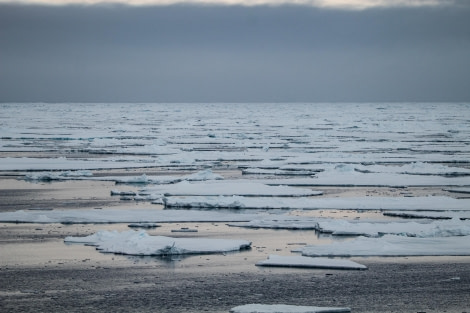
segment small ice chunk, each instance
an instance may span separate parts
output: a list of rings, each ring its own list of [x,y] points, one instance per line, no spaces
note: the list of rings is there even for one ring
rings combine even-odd
[[[351,309],[346,307],[326,307],[304,306],[289,305],[279,304],[274,305],[258,304],[248,304],[246,305],[238,306],[230,310],[230,313],[330,313],[347,312],[351,312]]]
[[[340,259],[324,258],[316,258],[301,256],[289,256],[271,255],[265,260],[259,262],[255,265],[260,266],[283,267],[290,267],[313,268],[333,269],[352,270],[364,270],[368,268],[366,266],[349,260]]]

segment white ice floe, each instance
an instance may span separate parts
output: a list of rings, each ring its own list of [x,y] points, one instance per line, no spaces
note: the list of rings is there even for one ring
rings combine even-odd
[[[279,215],[277,216],[268,216],[260,218],[254,219],[248,222],[242,222],[228,223],[229,226],[239,227],[254,228],[282,229],[301,230],[319,230],[319,218],[299,217],[283,215]]]
[[[442,196],[412,197],[352,197],[332,198],[320,197],[310,198],[304,197],[294,198],[284,197],[263,198],[236,196],[196,196],[183,198],[173,197],[167,197],[165,205],[169,208],[176,207],[193,208],[239,208],[262,209],[305,209],[309,210],[324,209],[378,210],[426,210],[430,211],[465,210],[470,211],[470,199],[458,199]],[[278,190],[285,195],[295,196],[284,186]],[[265,194],[262,190],[250,189],[252,195],[261,194]],[[206,191],[202,190],[201,193],[211,193],[211,191]],[[251,185],[254,189],[257,186]]]
[[[335,256],[341,256],[345,257],[350,256],[466,256],[470,255],[470,236],[431,238],[421,238],[392,235],[387,235],[377,238],[363,237],[359,237],[353,240],[343,241],[324,245],[306,246],[301,249],[302,255],[306,256],[317,257],[326,256],[330,257]]]
[[[459,219],[455,219],[442,221],[435,221],[426,223],[410,222],[366,222],[356,221],[336,220],[331,219],[329,220],[318,220],[318,230],[325,233],[330,233],[334,235],[361,235],[373,237],[377,237],[384,234],[392,234],[413,237],[440,237],[463,236],[470,235],[470,221],[463,221]]]
[[[67,243],[81,243],[95,246],[99,250],[106,253],[111,253],[131,255],[151,255],[155,256],[160,255],[203,254],[218,253],[243,250],[250,248],[251,242],[244,240],[197,238],[177,238],[162,236],[151,236],[144,231],[134,231],[130,230],[125,232],[109,231],[101,231],[89,236],[83,237],[67,237],[63,240]]]
[[[150,222],[154,223],[175,222],[221,222],[248,221],[257,217],[251,214],[242,214],[215,212],[199,211],[166,210],[146,209],[132,209],[126,210],[122,209],[104,209],[100,210],[92,209],[86,209],[84,210],[62,210],[40,211],[30,211],[0,212],[0,222],[42,223],[135,223]]]
[[[269,305],[267,304],[248,304],[246,305],[238,306],[230,310],[230,313],[332,313],[351,312],[351,309],[346,307],[327,307],[305,306],[290,305],[280,304]]]
[[[153,194],[151,193],[163,194],[166,196],[217,196],[221,195],[226,196],[236,195],[243,196],[271,197],[275,196],[280,197],[298,197],[319,195],[321,192],[312,190],[305,188],[297,188],[286,186],[270,186],[260,183],[248,180],[228,180],[218,181],[208,180],[210,181],[198,182],[192,182],[184,181],[176,184],[157,186],[148,188],[142,191],[141,194]]]
[[[92,172],[88,170],[79,170],[75,171],[70,171],[50,172],[46,172],[30,173],[25,175],[24,179],[30,181],[42,181],[65,180],[76,180],[81,179],[88,178],[93,176]]]
[[[354,168],[355,171],[366,173],[392,173],[401,174],[424,175],[434,175],[447,176],[451,177],[454,176],[470,176],[470,169],[464,168],[455,167],[451,167],[446,165],[429,163],[425,162],[413,162],[413,163],[394,165],[355,165]]]
[[[291,178],[279,179],[263,180],[263,183],[270,185],[306,186],[361,186],[384,187],[406,187],[447,186],[466,186],[470,185],[470,177],[453,177],[431,176],[423,176],[406,174],[384,173],[386,174],[350,172],[334,172],[326,171],[318,174],[313,178]]]
[[[256,263],[257,266],[284,267],[316,268],[320,268],[324,269],[363,270],[368,268],[364,265],[360,264],[353,261],[341,259],[323,258],[315,258],[303,256],[291,256],[269,255],[267,259]]]
[[[286,229],[301,229],[305,230],[312,229],[322,232],[338,236],[360,236],[377,237],[386,234],[392,234],[413,237],[439,237],[462,236],[470,235],[470,221],[463,221],[457,218],[456,219],[441,221],[424,221],[419,223],[414,221],[403,221],[399,222],[381,221],[368,221],[356,220],[350,221],[337,219],[301,217],[296,217],[285,215],[274,216],[268,216],[255,219],[248,222],[234,222],[227,224],[231,226],[255,228]]]
[[[51,171],[45,172],[29,173],[24,176],[24,180],[35,181],[73,180],[84,180],[107,181],[113,181],[122,184],[172,184],[183,181],[194,181],[217,180],[222,180],[223,176],[213,173],[209,168],[192,174],[181,176],[148,175],[144,174],[136,176],[93,176],[92,172],[88,170],[67,171],[55,172]]]
[[[155,160],[148,158],[116,158],[118,157],[106,158],[80,159],[71,159],[62,157],[58,158],[18,158],[9,157],[3,158],[0,164],[0,171],[50,171],[61,170],[65,171],[86,170],[109,169],[134,168],[140,168],[153,167],[157,165]]]

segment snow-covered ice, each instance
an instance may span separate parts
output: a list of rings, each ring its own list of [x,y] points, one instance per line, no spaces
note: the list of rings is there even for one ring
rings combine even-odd
[[[229,223],[230,226],[257,228],[286,229],[304,229],[302,230],[314,229],[320,232],[340,236],[357,236],[361,235],[371,237],[377,237],[386,234],[392,234],[413,237],[439,237],[466,236],[470,235],[470,221],[465,221],[455,218],[451,220],[437,221],[423,221],[419,222],[411,221],[401,221],[395,222],[385,221],[349,220],[322,218],[300,217],[285,215],[272,216],[270,215],[252,220],[248,222],[241,222]]]
[[[283,197],[301,197],[319,195],[323,193],[304,188],[297,188],[286,186],[270,186],[250,180],[226,180],[218,181],[208,180],[210,181],[196,182],[191,182],[185,181],[174,184],[154,186],[145,189],[140,193],[145,193],[150,194],[154,193],[169,196],[217,196],[222,195],[229,196],[233,195],[246,196],[268,197],[272,196]]]
[[[445,220],[446,221],[420,222],[373,222],[351,221],[329,219],[331,220],[320,220],[318,223],[318,230],[325,233],[330,233],[334,235],[361,235],[373,237],[377,237],[384,234],[393,234],[412,237],[439,237],[466,236],[470,236],[470,221],[463,221],[459,219]]]
[[[230,313],[332,313],[351,312],[351,309],[346,307],[327,307],[305,306],[290,305],[280,304],[275,304],[271,305],[265,304],[248,304],[246,305],[238,306],[230,310]]]
[[[6,222],[39,223],[67,223],[71,224],[76,223],[133,223],[152,222],[156,223],[179,222],[220,222],[249,221],[257,216],[253,214],[243,214],[201,211],[190,211],[172,210],[142,209],[104,209],[100,210],[92,209],[82,209],[74,210],[30,211],[21,210],[13,212],[0,212],[0,222]]]
[[[391,235],[387,235],[378,238],[360,237],[352,240],[344,241],[323,245],[311,245],[303,247],[300,251],[305,256],[315,257],[328,256],[328,257],[337,256],[347,257],[352,256],[466,256],[470,255],[470,236],[422,238]]]
[[[366,210],[419,210],[438,211],[459,210],[470,211],[470,199],[458,199],[442,196],[412,197],[348,197],[340,198],[320,197],[310,198],[304,197],[288,198],[281,198],[277,197],[269,198],[263,198],[236,196],[228,197],[221,196],[204,197],[186,197],[182,198],[172,197],[167,197],[166,202],[166,207],[207,208],[236,208],[269,209],[306,209],[310,210],[323,209],[343,209]],[[290,195],[290,190],[285,186],[278,190],[286,195]],[[259,190],[253,189],[251,191],[254,195]],[[211,193],[209,190],[205,193]],[[260,194],[264,194],[261,190]]]
[[[317,258],[302,256],[291,256],[269,255],[267,259],[256,263],[257,266],[285,267],[317,268],[329,269],[358,270],[364,270],[368,268],[361,264],[348,260],[343,259],[321,258]]]
[[[63,240],[67,243],[81,243],[96,246],[97,249],[105,253],[110,253],[145,256],[173,255],[192,254],[206,254],[236,251],[250,248],[251,242],[244,240],[201,238],[177,238],[162,236],[150,236],[146,231],[135,231],[131,230],[126,232],[108,231],[101,231],[85,237],[67,237]]]

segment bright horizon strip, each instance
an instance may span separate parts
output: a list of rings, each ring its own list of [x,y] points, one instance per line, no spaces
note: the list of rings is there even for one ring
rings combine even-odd
[[[220,5],[259,6],[266,5],[270,6],[289,5],[298,5],[322,8],[338,9],[361,10],[376,8],[399,7],[425,7],[447,5],[455,4],[456,0],[0,0],[0,3],[32,5],[51,5],[55,6],[70,5],[91,5],[116,4],[134,6],[163,6],[177,4],[210,5]]]

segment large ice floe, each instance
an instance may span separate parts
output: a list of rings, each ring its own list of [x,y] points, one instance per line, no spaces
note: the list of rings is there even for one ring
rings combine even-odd
[[[421,238],[392,235],[386,235],[378,238],[361,237],[351,240],[322,245],[312,245],[306,246],[299,250],[304,256],[317,257],[326,256],[330,257],[337,256],[345,257],[354,256],[470,256],[470,236],[452,237],[443,237]]]
[[[244,240],[218,239],[206,238],[177,238],[162,236],[150,236],[144,231],[135,231],[131,230],[126,232],[108,231],[101,231],[89,236],[83,237],[67,237],[63,240],[67,243],[81,243],[96,246],[97,250],[106,253],[112,253],[129,255],[150,256],[172,255],[193,254],[207,254],[237,251],[250,248],[251,242]]]
[[[24,177],[24,180],[31,181],[39,181],[84,180],[107,181],[113,181],[119,184],[172,184],[183,181],[194,181],[217,180],[225,179],[221,175],[214,173],[209,169],[199,171],[192,174],[179,176],[155,175],[148,175],[144,174],[136,176],[93,176],[93,173],[89,170],[52,171],[27,173]]]
[[[176,208],[180,207],[189,208],[230,208],[275,209],[304,209],[308,210],[325,209],[375,210],[410,210],[417,211],[421,210],[432,211],[470,211],[470,199],[458,199],[442,196],[412,197],[352,197],[336,198],[318,197],[314,198],[306,197],[293,197],[295,194],[290,197],[282,198],[278,196],[271,198],[266,198],[239,196],[199,196],[179,198],[177,197],[167,197],[165,203],[168,208]],[[284,195],[289,195],[291,190],[285,186],[274,191],[284,192]],[[256,194],[257,189],[251,189],[251,193]],[[297,194],[299,195],[304,192],[302,188]],[[203,183],[199,186],[208,186],[207,184]],[[191,194],[191,190],[185,193]],[[212,191],[204,191],[210,194]],[[259,192],[263,195],[263,190]]]
[[[238,306],[230,310],[230,313],[332,313],[351,312],[351,309],[346,307],[327,307],[305,306],[290,305],[280,304],[274,304],[270,305],[266,304],[245,304],[247,305]]]
[[[352,261],[343,259],[321,258],[317,258],[301,256],[291,256],[269,255],[267,259],[256,263],[257,266],[280,267],[291,267],[308,268],[331,269],[354,270],[364,270],[368,268],[366,266]]]
[[[248,180],[236,180],[234,181],[225,180],[221,181],[214,181],[192,182],[184,181],[179,183],[167,185],[161,185],[145,188],[140,194],[162,194],[166,196],[230,196],[234,195],[241,196],[272,197],[272,196],[283,197],[300,197],[322,195],[322,191],[314,191],[310,189],[302,188],[297,188],[286,186],[271,186],[257,182]]]
[[[252,220],[248,222],[241,222],[229,223],[230,226],[257,228],[286,229],[304,229],[302,230],[314,229],[322,233],[326,233],[338,236],[357,236],[361,235],[371,237],[378,237],[387,234],[392,234],[411,237],[441,237],[464,236],[470,235],[470,221],[462,220],[455,218],[451,220],[437,221],[423,221],[419,222],[413,221],[403,221],[393,222],[387,221],[347,220],[323,218],[296,217],[285,215],[273,216],[269,215]]]
[[[128,210],[122,209],[89,209],[67,210],[43,210],[39,209],[26,211],[22,210],[13,212],[0,212],[0,222],[29,223],[61,223],[72,224],[95,223],[120,223],[169,222],[221,222],[248,221],[255,218],[257,215],[245,214],[240,214],[221,212],[195,211],[187,211],[183,213],[179,210],[132,209]]]

